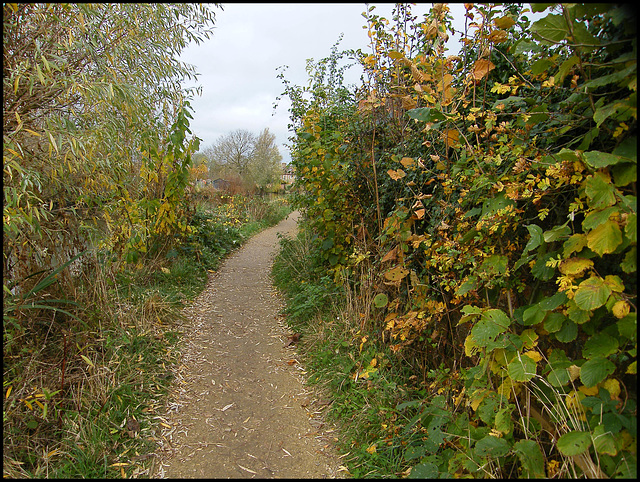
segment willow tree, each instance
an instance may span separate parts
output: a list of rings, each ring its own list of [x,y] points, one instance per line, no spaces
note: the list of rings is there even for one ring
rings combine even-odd
[[[167,230],[150,222],[154,216],[168,216],[181,196],[180,185],[190,162],[190,153],[197,149],[197,138],[188,140],[189,99],[198,91],[183,89],[182,80],[197,78],[195,68],[178,60],[179,54],[191,42],[199,43],[211,35],[216,14],[204,6],[197,4],[3,4],[3,172],[4,194],[3,225],[3,270],[5,282],[63,261],[88,243],[87,233],[95,232],[96,223],[106,221],[112,235],[109,249],[133,247],[153,230],[161,233]]]

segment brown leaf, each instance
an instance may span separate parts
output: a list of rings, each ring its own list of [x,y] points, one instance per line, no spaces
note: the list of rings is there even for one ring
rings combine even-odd
[[[140,429],[140,425],[138,421],[131,417],[127,419],[126,426],[127,432],[130,438],[135,438],[136,434]]]
[[[489,72],[495,68],[495,65],[490,61],[486,59],[479,59],[474,63],[473,72],[473,78],[476,80],[480,80],[486,76]]]
[[[392,261],[396,259],[397,251],[397,247],[395,247],[387,253],[382,259],[381,262],[383,263],[388,261]]]
[[[289,335],[287,338],[287,340],[284,346],[287,347],[298,342],[300,338],[300,334],[298,333],[294,333],[296,334]]]

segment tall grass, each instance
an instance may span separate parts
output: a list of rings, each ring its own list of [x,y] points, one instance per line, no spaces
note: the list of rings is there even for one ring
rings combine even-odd
[[[285,218],[290,211],[284,202],[271,203],[236,197],[228,212],[233,215],[225,217],[219,203],[203,202],[191,222],[197,232],[164,255],[133,266],[95,251],[83,255],[80,274],[72,277],[65,266],[35,275],[25,296],[19,297],[8,288],[4,291],[3,330],[3,476],[8,477],[64,477],[91,478],[142,477],[150,475],[153,454],[160,436],[164,401],[172,382],[172,369],[179,358],[181,334],[178,328],[184,306],[204,288],[210,271],[254,233]],[[238,224],[237,212],[244,216]],[[61,279],[72,281],[63,286]]]

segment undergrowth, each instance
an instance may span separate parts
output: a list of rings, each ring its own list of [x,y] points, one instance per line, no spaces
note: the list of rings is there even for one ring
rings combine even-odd
[[[406,448],[423,437],[421,419],[427,415],[418,413],[416,400],[427,393],[400,358],[392,352],[387,344],[381,342],[378,330],[366,314],[371,307],[371,299],[366,288],[366,266],[360,274],[365,283],[358,286],[348,282],[338,285],[322,274],[321,264],[309,229],[302,225],[297,238],[281,238],[279,252],[275,260],[272,272],[274,283],[283,293],[287,301],[284,314],[291,330],[300,333],[299,349],[309,375],[308,383],[326,394],[332,401],[327,414],[329,420],[338,426],[341,434],[336,444],[352,477],[396,477],[404,475],[413,452]]]
[[[24,296],[5,290],[3,317],[3,472],[5,477],[90,478],[142,477],[151,475],[152,456],[160,436],[164,401],[172,382],[172,369],[179,357],[181,334],[177,324],[182,316],[182,308],[205,287],[209,271],[215,270],[223,259],[253,234],[282,220],[290,211],[284,199],[271,202],[235,196],[221,209],[219,205],[201,204],[192,219],[193,233],[175,248],[160,256],[133,264],[109,262],[109,256],[93,251],[82,255],[83,268],[80,275],[72,277],[66,264],[55,271],[37,274],[35,287]],[[71,281],[73,293],[65,292],[61,280]]]

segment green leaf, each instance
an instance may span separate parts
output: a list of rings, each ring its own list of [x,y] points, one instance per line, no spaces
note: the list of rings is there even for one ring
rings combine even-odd
[[[567,343],[573,341],[577,338],[578,331],[576,323],[570,320],[566,320],[563,324],[561,329],[555,333],[555,337],[559,342]]]
[[[490,276],[496,276],[500,274],[504,274],[507,269],[508,259],[506,256],[498,255],[491,255],[484,260],[478,271],[483,274]]]
[[[478,277],[474,275],[470,275],[461,285],[456,291],[456,295],[461,296],[473,290],[477,289],[478,285]]]
[[[505,313],[497,309],[491,309],[483,313],[480,320],[475,324],[471,331],[471,336],[479,347],[486,347],[488,343],[493,343],[498,336],[506,331],[506,330],[510,325],[510,320]]]
[[[637,164],[633,163],[622,163],[613,166],[611,170],[614,179],[614,183],[616,187],[623,187],[628,185],[628,184],[637,180]]]
[[[591,444],[591,436],[590,432],[574,431],[562,435],[557,442],[557,448],[563,455],[570,456],[578,455],[583,453],[588,449]]]
[[[536,362],[528,356],[523,354],[517,354],[507,367],[508,373],[511,379],[517,382],[524,382],[529,380],[536,375]]]
[[[602,357],[594,357],[583,364],[580,371],[580,379],[586,387],[592,387],[603,381],[608,376],[614,372],[616,368],[615,364],[606,358]]]
[[[633,246],[626,254],[624,259],[620,265],[621,269],[626,273],[634,273],[637,269],[637,251],[636,246]]]
[[[613,154],[605,153],[598,151],[589,151],[583,153],[584,159],[588,165],[592,167],[597,169],[605,167],[616,164],[620,162],[624,162],[625,158]]]
[[[414,466],[411,470],[411,472],[407,478],[412,479],[435,479],[439,477],[439,470],[437,465],[431,462],[425,462]]]
[[[625,226],[625,234],[628,240],[632,242],[632,243],[637,242],[637,217],[636,213],[629,213],[627,219],[627,223]]]
[[[388,297],[385,293],[380,293],[374,297],[373,302],[374,306],[378,308],[380,308],[385,307],[388,303]]]
[[[597,356],[606,357],[618,351],[619,343],[617,339],[604,333],[595,333],[586,342],[583,348],[582,353],[584,358],[591,359]]]
[[[593,251],[599,255],[608,254],[614,252],[617,247],[622,243],[622,233],[618,223],[614,221],[607,221],[594,229],[587,234],[587,246]]]
[[[546,264],[554,255],[556,253],[552,252],[539,257],[533,267],[531,271],[534,277],[541,280],[546,281],[550,280],[554,277],[555,273],[555,268],[551,267]]]
[[[566,225],[557,226],[543,233],[543,238],[546,243],[550,243],[567,237],[571,234],[571,228]]]
[[[574,55],[562,63],[559,69],[559,71],[556,75],[553,82],[557,85],[561,85],[565,78],[572,68],[574,66],[580,62],[580,58],[578,56]]]
[[[568,298],[564,292],[558,292],[550,297],[545,298],[540,301],[539,304],[541,308],[546,311],[550,311],[555,309],[567,301]]]
[[[581,282],[576,291],[574,296],[574,300],[579,309],[586,311],[590,311],[604,305],[611,293],[611,289],[606,284],[603,279],[597,276],[592,276],[592,277]]]
[[[637,337],[637,313],[629,313],[628,315],[621,319],[616,323],[617,328],[620,335],[634,342],[636,341]]]
[[[510,449],[509,443],[504,439],[489,435],[487,435],[476,443],[474,450],[477,455],[481,457],[485,457],[488,456],[494,458],[502,457],[508,453]]]
[[[582,233],[577,233],[569,237],[563,244],[563,257],[567,257],[575,252],[579,252],[587,245],[586,235]]]
[[[576,304],[574,300],[569,300],[567,303],[567,314],[570,319],[578,324],[582,324],[588,321],[591,316],[591,312],[587,310],[587,311],[580,309]]]
[[[535,22],[530,26],[530,30],[539,36],[544,40],[553,43],[558,43],[565,39],[569,32],[565,19],[562,15],[550,14],[545,17]]]
[[[550,313],[546,318],[543,325],[544,329],[550,333],[554,333],[559,331],[561,329],[566,318],[562,313]]]
[[[637,64],[634,62],[633,64],[619,71],[606,75],[598,77],[584,84],[583,88],[584,87],[591,89],[604,86],[612,83],[616,83],[625,80],[629,80],[629,75],[637,69]]]
[[[600,172],[597,172],[585,180],[585,192],[591,201],[589,204],[591,208],[602,208],[614,205],[616,202],[616,195],[617,191],[612,184],[608,176]]]
[[[433,123],[446,120],[446,118],[441,112],[434,108],[429,108],[426,107],[422,108],[417,108],[406,111],[408,116],[419,121]]]
[[[611,432],[606,432],[604,425],[599,425],[594,429],[593,436],[593,440],[594,446],[596,450],[599,454],[605,454],[613,456],[617,455],[617,450],[615,440]]]
[[[315,139],[315,137],[313,134],[306,132],[298,132],[298,136],[305,140],[310,141]]]
[[[583,229],[586,231],[593,229],[607,221],[611,215],[619,212],[618,208],[614,206],[600,210],[594,211],[588,214],[583,221],[582,224]]]
[[[508,436],[512,432],[514,427],[512,419],[512,413],[513,409],[509,407],[502,409],[498,411],[495,417],[495,429]]]
[[[565,355],[565,358],[556,360],[552,362],[550,359],[549,366],[550,370],[547,376],[547,380],[552,386],[557,387],[564,386],[570,382],[570,375],[568,369],[572,364],[572,362],[568,360]]]
[[[547,311],[543,310],[540,304],[535,304],[527,308],[526,308],[523,314],[523,325],[528,326],[535,325],[542,322],[545,318],[547,314]]]
[[[513,449],[519,459],[523,469],[523,476],[530,478],[546,478],[544,457],[537,443],[533,440],[520,440],[514,444]]]
[[[529,232],[530,238],[525,247],[524,252],[527,252],[536,248],[544,241],[542,227],[533,224],[525,226]]]

